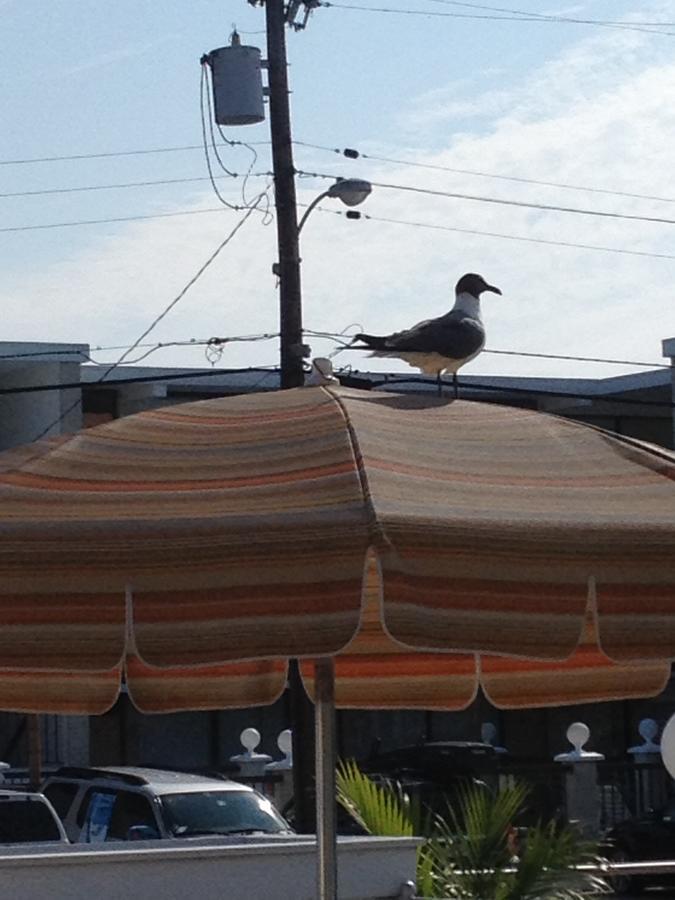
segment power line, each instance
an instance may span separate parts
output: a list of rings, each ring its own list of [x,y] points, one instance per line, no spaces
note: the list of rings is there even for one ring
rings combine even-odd
[[[184,210],[167,213],[161,213],[121,217],[113,217],[100,219],[80,220],[52,223],[33,225],[5,227],[0,228],[0,233],[29,231],[36,230],[46,230],[58,228],[84,226],[89,225],[110,224],[134,221],[138,221],[185,216],[212,213],[222,213],[226,211],[225,207],[221,207],[196,210]],[[233,211],[242,211],[245,207],[233,207]]]
[[[97,153],[62,155],[57,155],[46,157],[18,158],[19,159],[0,160],[0,165],[23,165],[56,162],[95,159],[141,155],[146,155],[198,150],[203,151],[203,144],[170,147],[137,149],[124,151],[113,151]],[[233,140],[232,144],[236,146],[269,146],[271,141],[258,141],[245,143]]]
[[[672,369],[669,364],[658,362],[649,362],[626,359],[555,354],[526,351],[506,350],[484,348],[482,353],[487,354],[543,359],[609,364],[657,369]],[[223,346],[233,343],[254,343],[279,338],[279,332],[266,332],[258,334],[236,335],[223,337],[193,338],[187,340],[150,343],[135,343],[132,349],[144,349],[149,348],[153,351],[163,349],[172,349],[178,347],[197,347],[207,345],[218,345]],[[80,350],[64,349],[59,350],[41,351],[0,355],[1,361],[61,355],[74,355],[81,356],[90,362],[94,362],[89,355]],[[342,342],[348,335],[350,329],[363,330],[361,323],[353,323],[338,332],[303,328],[303,334],[315,338]],[[130,350],[132,345],[102,346],[98,345],[90,349],[97,353],[118,350]],[[94,363],[102,367],[108,363]],[[133,364],[125,361],[124,365]]]
[[[160,323],[185,295],[217,257],[251,216],[256,207],[252,205],[245,214],[181,290],[133,343],[125,351],[115,362],[109,365],[96,383],[100,384],[120,365],[121,365],[132,350],[136,349],[154,328]],[[76,408],[82,404],[80,398],[62,411],[60,415],[40,432],[33,440],[38,440],[47,434],[62,421]],[[258,199],[258,203],[262,199],[262,195]]]
[[[324,7],[355,11],[433,18],[441,18],[467,20],[523,22],[538,23],[571,24],[602,26],[640,32],[654,35],[675,36],[675,32],[656,30],[662,23],[654,23],[652,27],[645,27],[641,25],[608,20],[576,19],[563,17],[553,18],[544,18],[538,14],[507,15],[441,12],[432,10],[390,8],[386,7],[374,7],[323,0],[320,5]],[[666,27],[672,27],[673,23],[663,23]]]
[[[231,374],[242,374],[258,372],[271,373],[279,372],[278,367],[248,367],[244,368],[216,369],[157,375],[137,376],[126,378],[115,378],[106,382],[97,381],[91,382],[73,382],[55,383],[47,385],[33,385],[5,388],[0,388],[0,395],[6,395],[47,391],[94,388],[100,386],[111,387],[122,385],[198,379],[214,377]],[[38,440],[60,420],[50,425],[36,440]],[[67,411],[72,411],[73,407]]]
[[[469,229],[423,222],[375,216],[369,214],[361,213],[358,217],[365,220],[387,224],[392,224],[441,231],[489,237],[499,239],[561,247],[566,247],[599,252],[605,252],[661,259],[675,259],[675,254],[669,254],[646,251],[641,251],[549,239],[538,238],[474,229]],[[346,217],[347,213],[318,206],[316,210],[322,213]],[[297,204],[302,208],[308,204]]]
[[[485,178],[504,180],[512,182],[594,193],[620,196],[629,198],[670,203],[675,202],[675,198],[643,194],[612,189],[606,189],[538,179],[439,165],[364,153],[352,148],[341,149],[302,141],[294,141],[296,145],[345,156],[350,159],[364,159],[417,168]]]
[[[670,203],[675,202],[675,198],[611,189],[531,178],[512,175],[419,162],[413,160],[370,154],[351,148],[342,149],[306,141],[294,140],[294,145],[345,156],[350,159],[364,159],[417,168],[521,183],[594,193],[621,196],[628,198]],[[208,176],[171,179],[149,180],[99,185],[93,185],[15,192],[0,193],[0,198],[4,198],[131,188],[209,181]],[[40,160],[14,160],[0,161],[0,166],[23,162],[39,162],[66,159],[84,159],[108,156],[169,152],[184,149],[203,149],[203,145],[189,147],[184,147],[129,151],[62,157],[44,158]],[[268,170],[249,174],[249,177],[266,177],[270,175]],[[256,146],[265,142],[254,142],[245,146]]]
[[[597,363],[623,365],[653,369],[657,368],[662,369],[669,369],[673,368],[669,364],[619,359],[541,353],[534,352],[484,349],[480,352],[496,355],[504,355],[530,358]]]
[[[121,364],[131,351],[137,348],[140,344],[183,298],[188,291],[197,281],[215,260],[220,253],[230,242],[247,221],[256,207],[252,206],[234,227],[185,285],[179,293],[169,303],[165,308],[151,323],[138,338],[122,355],[117,361],[110,366],[99,380],[103,381],[117,366]],[[258,198],[258,202],[262,200],[262,195]]]
[[[144,349],[149,348],[153,351],[164,349],[172,349],[178,347],[198,347],[210,344],[215,345],[225,345],[230,343],[249,342],[255,342],[273,339],[279,336],[278,333],[263,333],[252,335],[241,335],[224,337],[196,338],[180,341],[173,341],[135,344],[133,349]],[[79,356],[92,363],[103,366],[109,364],[94,361],[90,355],[81,350],[63,348],[59,350],[37,351],[8,354],[0,354],[0,360],[15,360],[68,355]],[[89,349],[96,353],[123,350],[128,350],[131,345],[103,346],[98,345]],[[133,364],[125,360],[124,366]]]
[[[529,243],[582,249],[661,259],[675,259],[675,255],[655,252],[633,250],[549,239],[537,238],[473,229],[467,229],[422,222],[362,214],[362,218],[376,222],[468,234]],[[90,220],[83,220],[35,225],[0,228],[0,232],[15,232],[56,229],[56,228],[118,223],[205,214],[222,213],[226,211],[222,207],[197,210],[185,210],[173,212],[124,217],[118,217]],[[320,212],[344,216],[344,213],[318,207]],[[299,203],[298,206],[303,207],[307,205]]]
[[[198,177],[191,177],[168,179],[150,180],[99,185],[91,185],[12,192],[0,193],[0,198],[17,198],[22,197],[85,192],[169,185],[211,181],[207,175]],[[272,173],[266,172],[249,173],[248,177],[267,177]],[[215,176],[223,179],[226,176]]]
[[[525,351],[490,349],[485,348],[480,352],[485,354],[504,355],[518,357],[554,360],[610,364],[626,366],[642,367],[650,369],[672,369],[669,364],[658,362],[649,362],[611,358],[589,357],[585,356],[554,354]],[[342,339],[346,336],[345,331],[337,333],[331,332],[318,332],[305,329],[305,334],[322,338],[335,340],[343,344],[343,349],[360,350],[366,350],[367,348],[344,343]],[[362,326],[354,324],[362,331]]]
[[[388,224],[392,224],[487,237],[512,241],[588,250],[598,252],[604,252],[660,259],[675,259],[675,254],[669,254],[610,247],[558,240],[538,238],[474,229],[468,229],[414,221],[372,216],[368,214],[363,214],[363,219]],[[322,212],[329,212],[339,215],[346,215],[338,211],[321,209]]]
[[[448,198],[516,207],[575,214],[597,217],[675,225],[675,219],[620,213],[522,201],[453,192],[444,191],[407,185],[401,185],[370,180],[372,186],[381,188]],[[336,179],[340,177],[333,174],[317,173],[298,171],[299,175],[310,177],[328,179]]]
[[[632,21],[616,20],[583,19],[557,14],[544,14],[528,11],[492,6],[470,2],[459,2],[459,0],[427,0],[442,5],[475,9],[514,15],[527,21],[534,19],[549,22],[560,22],[576,24],[603,25],[601,26],[653,28],[670,27],[675,26],[675,22],[656,22],[637,20]]]
[[[295,145],[341,155],[354,160],[358,158],[417,168],[506,181],[578,191],[619,196],[628,198],[670,203],[675,202],[675,198],[573,184],[453,167],[364,153],[350,148],[341,149],[302,141],[294,141]],[[0,198],[13,198],[145,187],[204,182],[211,181],[208,176],[178,178],[79,186],[0,193]],[[267,170],[248,174],[249,178],[271,177],[271,173]],[[218,178],[224,178],[229,176],[214,176]]]

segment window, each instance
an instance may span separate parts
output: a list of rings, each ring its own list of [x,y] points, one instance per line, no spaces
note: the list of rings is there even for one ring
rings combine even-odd
[[[33,798],[22,798],[14,800],[0,802],[0,843],[6,843],[40,841],[61,841],[61,834],[53,815],[45,803]]]
[[[129,791],[118,791],[113,808],[107,835],[107,840],[127,840],[130,827],[135,826],[147,826],[157,830],[157,824],[150,801],[141,794]]]
[[[43,792],[51,803],[60,818],[64,820],[71,806],[79,787],[76,783],[59,782],[48,785]]]
[[[287,831],[288,827],[268,800],[254,792],[216,790],[163,795],[161,801],[165,814],[167,826],[174,836],[183,836],[206,833],[227,834],[252,832],[275,833]]]
[[[113,840],[127,840],[130,828],[134,826],[147,826],[157,831],[157,824],[150,801],[141,794],[130,791],[92,787],[88,790],[78,816],[78,823],[82,828],[82,840],[93,842]]]

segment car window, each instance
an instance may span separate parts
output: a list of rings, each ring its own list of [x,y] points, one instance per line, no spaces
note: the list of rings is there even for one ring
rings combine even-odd
[[[107,840],[128,840],[129,829],[135,826],[144,826],[157,829],[156,821],[150,801],[142,794],[129,791],[118,791],[116,795],[107,835]]]
[[[81,827],[81,839],[88,842],[96,842],[114,840],[128,840],[129,829],[135,826],[146,826],[157,830],[157,824],[150,801],[142,794],[130,791],[93,787],[88,790],[78,815],[78,823]]]
[[[267,799],[254,792],[213,790],[209,791],[170,794],[162,795],[161,802],[166,821],[167,829],[177,836],[209,833],[226,834],[252,832],[278,833],[289,829],[287,824]]]
[[[86,842],[101,842],[107,839],[110,822],[115,801],[115,791],[92,787],[86,793],[77,815],[77,824],[81,827],[80,840]]]
[[[43,791],[45,795],[49,800],[61,819],[65,818],[71,806],[79,787],[76,783],[58,782],[47,785]]]
[[[62,836],[54,816],[46,803],[33,799],[18,798],[0,802],[0,842],[7,843],[36,841],[40,842],[53,841],[60,841]]]

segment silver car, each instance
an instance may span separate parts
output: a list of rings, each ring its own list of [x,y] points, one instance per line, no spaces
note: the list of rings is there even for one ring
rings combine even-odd
[[[137,767],[112,767],[90,768],[63,767],[45,780],[42,790],[56,810],[71,841],[92,843],[96,842],[153,839],[181,839],[209,835],[227,835],[290,834],[293,830],[265,797],[248,786],[228,780],[172,771]]]

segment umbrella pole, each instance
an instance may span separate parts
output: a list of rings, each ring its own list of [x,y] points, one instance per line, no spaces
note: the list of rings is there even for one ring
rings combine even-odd
[[[317,900],[337,900],[337,857],[335,756],[336,752],[336,738],[334,692],[334,662],[332,658],[322,658],[315,662],[315,724],[316,746],[316,806],[318,859],[317,880]]]

